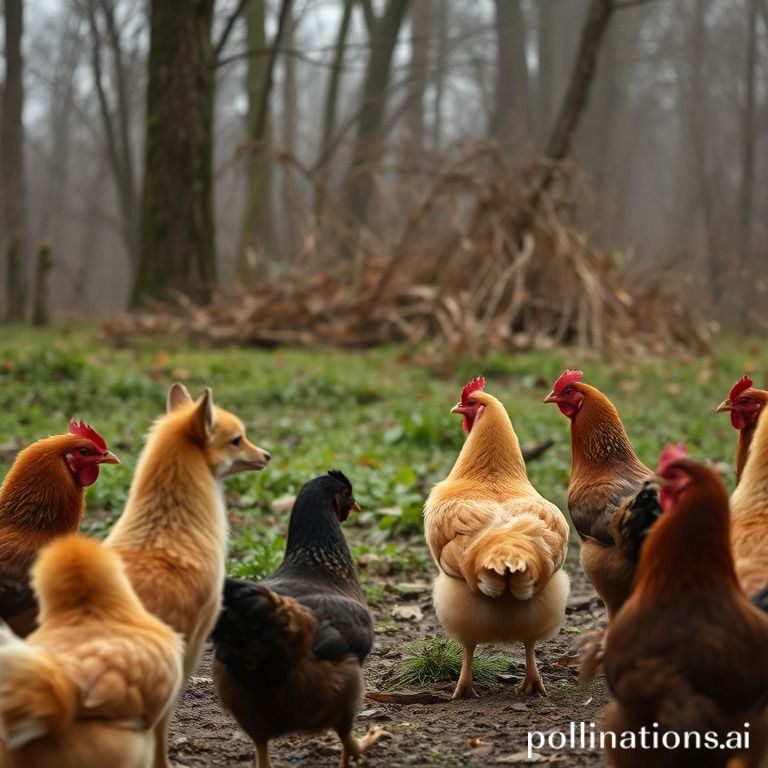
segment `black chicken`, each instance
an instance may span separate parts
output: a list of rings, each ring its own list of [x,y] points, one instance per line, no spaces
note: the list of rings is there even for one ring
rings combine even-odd
[[[344,746],[340,766],[347,766],[352,758],[356,760],[387,733],[380,728],[371,728],[364,738],[356,739],[351,728],[365,688],[361,666],[374,643],[373,626],[341,527],[352,509],[360,510],[348,479],[338,470],[304,484],[292,509],[284,561],[272,575],[256,584],[227,578],[224,589],[223,609],[212,635],[215,647],[213,679],[220,698],[257,745],[257,768],[270,768],[268,740],[292,731],[335,730]]]

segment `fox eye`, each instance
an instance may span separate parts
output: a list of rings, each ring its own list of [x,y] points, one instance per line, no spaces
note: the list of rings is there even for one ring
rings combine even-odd
[[[237,436],[231,440],[231,444],[234,446],[240,446],[240,445],[242,441],[242,437],[243,436],[239,435]]]

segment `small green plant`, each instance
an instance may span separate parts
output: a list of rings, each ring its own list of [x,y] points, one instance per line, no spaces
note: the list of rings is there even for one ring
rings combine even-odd
[[[391,688],[421,686],[432,683],[447,682],[454,682],[458,679],[462,665],[463,653],[462,647],[456,642],[444,637],[430,637],[405,645],[403,658],[391,682]],[[509,670],[509,662],[503,655],[484,652],[475,653],[473,661],[473,678],[478,684],[493,687],[501,687],[498,675]]]
[[[229,575],[237,578],[260,579],[272,573],[282,561],[285,548],[285,539],[278,535],[262,535],[258,538],[248,531],[243,531],[231,544],[228,568]]]

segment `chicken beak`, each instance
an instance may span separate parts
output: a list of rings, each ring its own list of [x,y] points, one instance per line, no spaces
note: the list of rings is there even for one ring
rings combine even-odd
[[[467,414],[471,412],[471,406],[465,405],[459,403],[451,409],[451,414]]]
[[[729,399],[727,399],[722,402],[716,407],[715,412],[725,412],[733,410],[733,402]]]
[[[558,399],[553,389],[545,398],[544,397],[543,403],[557,403]]]
[[[352,504],[351,509],[357,511],[355,512],[359,512],[361,511],[361,507],[359,503],[355,500]]]
[[[97,464],[120,464],[120,461],[118,457],[110,451],[106,451],[105,453],[100,456],[97,460]]]

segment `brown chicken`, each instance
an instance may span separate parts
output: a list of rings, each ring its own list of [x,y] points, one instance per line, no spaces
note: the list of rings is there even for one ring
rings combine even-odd
[[[568,524],[558,508],[539,494],[528,479],[519,442],[503,404],[483,390],[485,379],[479,378],[465,386],[452,412],[462,414],[462,427],[469,434],[449,476],[434,487],[425,504],[424,519],[426,540],[439,572],[434,584],[433,597],[436,614],[447,634],[462,643],[465,657],[453,698],[477,696],[472,681],[472,660],[477,644],[485,642],[505,644],[522,641],[526,652],[526,675],[520,689],[526,693],[547,693],[536,666],[535,643],[552,638],[562,626],[569,587],[568,577],[562,569],[568,542]]]
[[[33,443],[18,454],[0,489],[0,619],[5,620],[18,635],[25,636],[34,630],[37,612],[36,602],[28,581],[28,572],[40,549],[57,536],[77,531],[85,511],[84,488],[97,481],[101,464],[119,462],[116,456],[108,450],[104,440],[96,431],[82,422],[70,421],[69,434],[49,437]]]
[[[284,561],[272,575],[257,583],[226,579],[223,609],[212,636],[215,646],[214,681],[221,700],[257,745],[256,768],[270,768],[268,741],[288,732],[334,729],[343,744],[342,768],[360,756],[387,734],[379,728],[372,728],[364,738],[356,739],[351,729],[364,691],[362,665],[374,643],[373,626],[341,526],[351,509],[358,509],[349,480],[339,471],[332,471],[303,485],[292,510]]]
[[[736,573],[740,584],[745,593],[764,610],[768,612],[768,418],[761,416],[754,431],[748,458],[739,483],[731,497],[732,520],[731,525],[731,536]]]
[[[663,514],[652,527],[642,551],[633,593],[608,629],[604,660],[605,676],[614,699],[605,712],[605,731],[616,733],[632,731],[638,740],[633,750],[607,743],[610,764],[619,768],[736,768],[758,768],[768,737],[768,618],[748,602],[738,585],[729,540],[730,515],[726,490],[714,469],[688,459],[680,446],[667,446],[657,468],[663,486],[660,495]],[[638,749],[643,727],[648,745],[656,732],[660,748]],[[662,741],[666,732],[674,732],[688,748],[677,748],[673,735]],[[726,744],[724,748],[706,749],[708,743]]]
[[[271,455],[247,440],[242,422],[234,415],[214,405],[210,388],[194,402],[182,384],[174,384],[168,391],[167,414],[155,421],[138,462],[125,509],[104,543],[120,553],[133,586],[146,608],[182,635],[185,641],[183,672],[185,681],[197,666],[206,640],[215,622],[221,603],[221,586],[224,580],[228,527],[221,480],[241,472],[264,468]],[[161,719],[157,726],[155,768],[168,768],[167,734],[172,708]]]
[[[572,467],[568,491],[568,507],[581,541],[581,564],[589,580],[605,604],[609,622],[630,595],[639,553],[636,538],[623,536],[622,522],[633,500],[653,477],[652,471],[641,462],[634,452],[623,424],[614,406],[603,393],[582,381],[583,375],[580,371],[568,370],[559,377],[544,402],[557,404],[559,409],[571,422]]]
[[[753,381],[748,375],[744,375],[733,387],[729,393],[729,397],[717,406],[716,412],[729,412],[732,425],[739,432],[736,455],[736,483],[739,483],[747,462],[749,449],[756,429],[759,416],[768,401],[768,391],[753,388]]]
[[[18,639],[5,625],[0,625],[0,768],[150,768],[154,759],[154,725],[170,707],[181,683],[182,642],[177,634],[146,611],[132,589],[119,556],[96,542],[76,534],[60,537],[44,549],[32,570],[32,581],[40,603],[40,627],[25,640]]]

